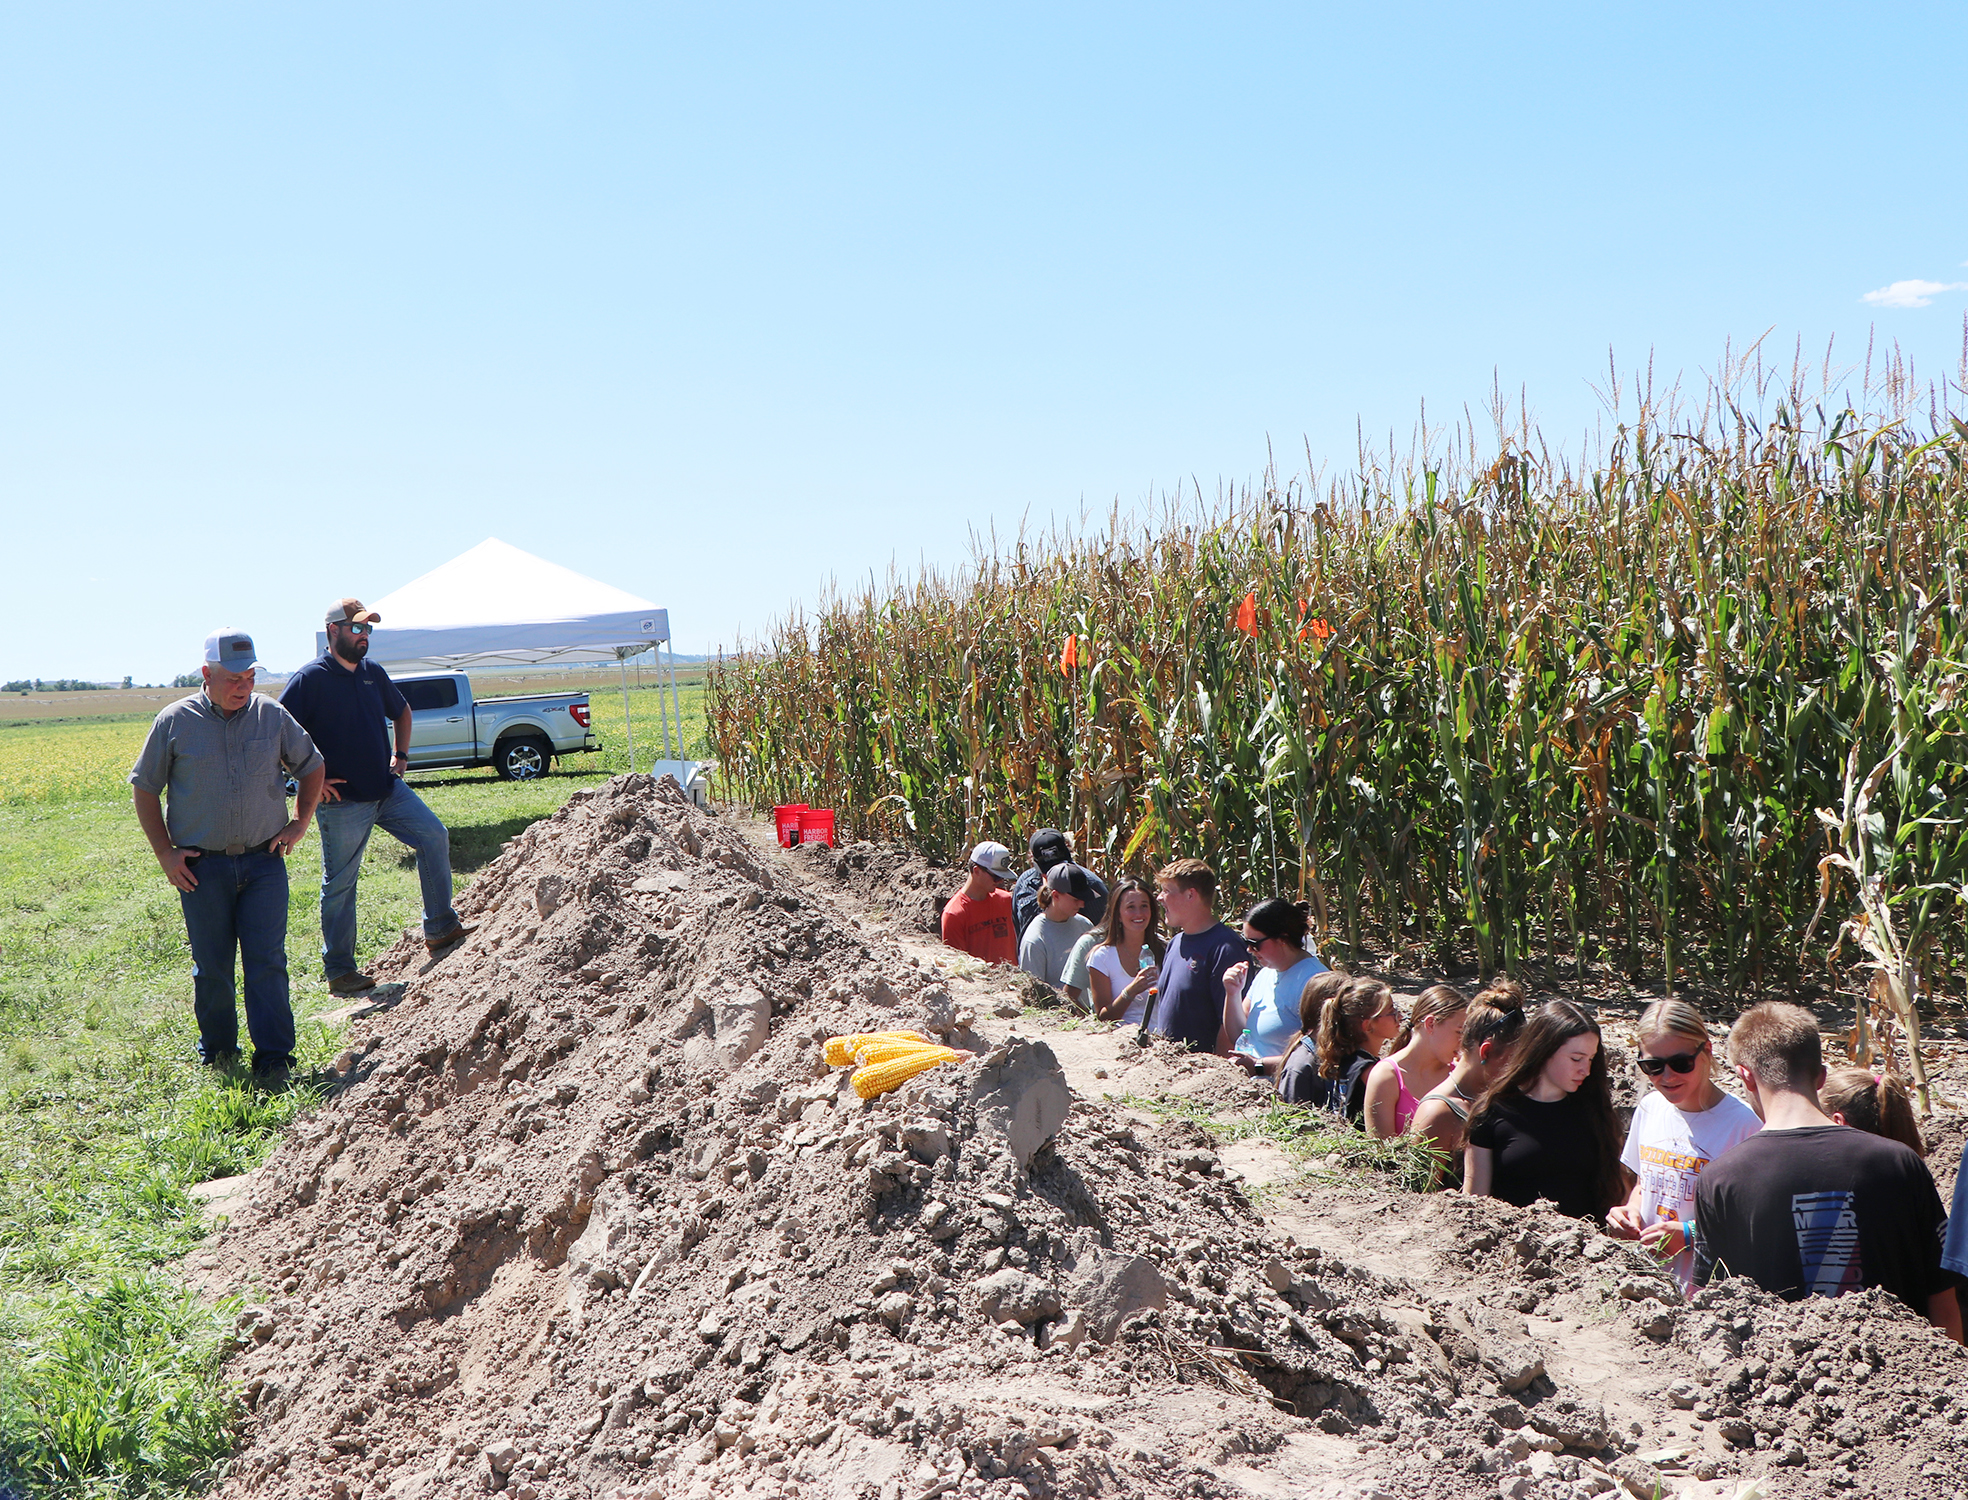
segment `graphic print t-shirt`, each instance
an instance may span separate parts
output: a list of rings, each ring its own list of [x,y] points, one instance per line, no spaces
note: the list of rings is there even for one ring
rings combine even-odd
[[[1759,1130],[1762,1124],[1751,1108],[1728,1093],[1711,1109],[1695,1113],[1682,1112],[1657,1092],[1650,1092],[1637,1105],[1621,1157],[1622,1164],[1637,1175],[1640,1191],[1639,1210],[1647,1221],[1694,1222],[1696,1186],[1706,1165]],[[1685,1291],[1692,1288],[1694,1255],[1691,1247],[1676,1257],[1672,1266]]]
[[[1729,1151],[1700,1174],[1695,1197],[1699,1238],[1694,1271],[1698,1285],[1728,1275],[1745,1276],[1789,1302],[1880,1285],[1925,1317],[1929,1297],[1952,1284],[1940,1265],[1940,1232],[1946,1216],[1930,1172],[1918,1156],[1904,1145],[1856,1129],[1832,1125],[1764,1130]]]

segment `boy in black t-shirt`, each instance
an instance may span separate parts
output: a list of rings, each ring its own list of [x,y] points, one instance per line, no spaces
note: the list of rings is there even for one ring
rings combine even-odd
[[[1742,1275],[1789,1301],[1882,1286],[1959,1342],[1962,1323],[1949,1278],[1940,1265],[1940,1228],[1946,1217],[1931,1175],[1918,1155],[1900,1143],[1836,1124],[1821,1111],[1817,1094],[1825,1078],[1818,1027],[1811,1013],[1793,1005],[1764,1002],[1746,1011],[1730,1031],[1729,1056],[1765,1129],[1725,1152],[1702,1173],[1697,1186],[1694,1278],[1699,1285],[1726,1275]]]

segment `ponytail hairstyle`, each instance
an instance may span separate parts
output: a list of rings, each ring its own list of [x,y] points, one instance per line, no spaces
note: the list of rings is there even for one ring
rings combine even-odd
[[[1343,1076],[1347,1062],[1354,1054],[1365,1050],[1364,1024],[1392,1001],[1392,991],[1384,982],[1361,976],[1350,978],[1323,1006],[1318,1029],[1318,1060],[1321,1077],[1334,1080]]]
[[[1601,1215],[1624,1197],[1618,1159],[1623,1139],[1612,1104],[1603,1033],[1590,1012],[1570,1001],[1552,1000],[1539,1007],[1530,1019],[1502,1074],[1486,1089],[1472,1108],[1468,1124],[1471,1133],[1495,1105],[1525,1099],[1548,1062],[1564,1044],[1588,1033],[1599,1039],[1587,1078],[1576,1091],[1583,1105],[1584,1123],[1595,1150],[1595,1194]]]
[[[1310,908],[1306,902],[1292,903],[1276,896],[1260,902],[1251,908],[1245,918],[1245,924],[1258,930],[1263,936],[1284,941],[1296,948],[1304,949],[1310,923]]]
[[[1302,989],[1299,1010],[1302,1035],[1316,1039],[1319,1033],[1322,1013],[1327,1005],[1354,977],[1335,968],[1313,976]]]
[[[1421,1022],[1429,1018],[1444,1019],[1468,1008],[1469,1000],[1460,990],[1447,984],[1437,984],[1423,991],[1410,1006],[1404,1023],[1393,1044],[1392,1051],[1397,1053],[1408,1045]]]
[[[1905,1085],[1896,1075],[1849,1067],[1832,1071],[1821,1094],[1821,1106],[1826,1114],[1838,1114],[1848,1126],[1902,1143],[1924,1158],[1928,1149],[1921,1135]]]
[[[1466,1055],[1480,1060],[1483,1043],[1491,1043],[1499,1056],[1513,1044],[1523,1032],[1526,1022],[1524,1008],[1525,991],[1515,980],[1501,978],[1492,981],[1468,1005],[1463,1036],[1463,1049]]]

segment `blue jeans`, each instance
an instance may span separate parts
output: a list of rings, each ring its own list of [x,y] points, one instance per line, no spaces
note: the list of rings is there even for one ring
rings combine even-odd
[[[452,902],[452,880],[447,829],[401,778],[395,778],[390,794],[379,801],[320,803],[315,816],[323,850],[323,878],[320,903],[325,977],[331,980],[356,971],[356,893],[361,861],[373,828],[380,827],[415,852],[423,902],[423,930],[427,938],[443,936],[460,924]]]
[[[213,1062],[238,1051],[238,1020],[235,999],[235,950],[243,968],[247,1027],[253,1044],[255,1068],[292,1064],[295,1033],[285,949],[289,892],[286,859],[270,853],[234,855],[204,853],[189,863],[197,888],[179,893],[194,962],[194,1008],[200,1035],[199,1051],[204,1061]]]

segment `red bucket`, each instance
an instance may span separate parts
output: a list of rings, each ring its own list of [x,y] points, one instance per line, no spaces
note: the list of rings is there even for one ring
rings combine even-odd
[[[820,842],[831,848],[835,846],[835,812],[830,809],[803,809],[799,815],[799,837],[801,842]]]
[[[802,814],[808,810],[805,804],[784,804],[775,806],[774,813],[776,838],[782,847],[790,847],[797,842]]]

